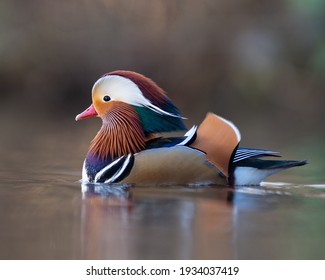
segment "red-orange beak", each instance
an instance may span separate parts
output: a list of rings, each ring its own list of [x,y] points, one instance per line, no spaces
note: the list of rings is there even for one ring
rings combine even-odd
[[[98,115],[92,103],[86,110],[76,116],[75,120],[77,121],[83,119],[95,116],[99,116]]]

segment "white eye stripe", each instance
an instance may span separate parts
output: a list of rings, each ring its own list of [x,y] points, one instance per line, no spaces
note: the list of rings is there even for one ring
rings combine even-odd
[[[180,116],[173,114],[163,110],[157,106],[151,103],[142,93],[138,86],[131,80],[118,75],[107,75],[97,80],[93,87],[92,92],[97,94],[101,94],[103,99],[106,95],[110,97],[110,100],[116,100],[124,102],[135,106],[146,107],[157,113],[171,116],[181,118]]]
[[[145,98],[140,90],[137,85],[130,80],[126,78],[116,75],[109,75],[101,78],[94,84],[93,91],[97,92],[102,93],[103,96],[106,95],[110,96],[111,100],[119,100],[132,105],[139,106],[147,106],[151,104],[149,100]]]

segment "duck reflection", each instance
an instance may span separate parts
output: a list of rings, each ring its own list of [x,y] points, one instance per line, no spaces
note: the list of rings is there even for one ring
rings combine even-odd
[[[232,201],[232,191],[226,188],[193,188],[177,186],[163,187],[133,187],[128,185],[82,184],[83,197],[81,221],[81,235],[83,251],[83,258],[90,259],[185,259],[198,258],[202,259],[217,258],[232,258],[232,251],[228,247],[233,245],[231,233],[233,224]]]
[[[133,185],[125,184],[114,184],[94,183],[82,183],[81,185],[81,189],[83,196],[83,198],[94,196],[109,197],[126,198],[130,195],[129,190],[132,186]]]

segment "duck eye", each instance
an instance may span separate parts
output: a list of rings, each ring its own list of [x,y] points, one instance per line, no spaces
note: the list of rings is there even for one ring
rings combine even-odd
[[[107,102],[111,100],[111,98],[107,95],[106,94],[103,98],[104,101]]]

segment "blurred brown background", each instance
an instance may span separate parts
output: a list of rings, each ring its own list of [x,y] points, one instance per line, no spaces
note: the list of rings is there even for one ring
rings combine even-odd
[[[91,103],[91,87],[98,77],[107,72],[118,69],[134,70],[150,77],[163,87],[188,119],[188,126],[201,121],[208,110],[234,121],[242,133],[243,145],[284,150],[298,157],[308,158],[310,153],[324,155],[323,142],[324,138],[325,40],[325,2],[320,0],[279,0],[275,1],[245,0],[106,0],[30,1],[0,0],[0,90],[1,94],[0,111],[3,147],[19,144],[20,148],[40,145],[45,142],[48,150],[56,151],[61,136],[68,132],[74,147],[69,146],[69,156],[73,158],[76,148],[82,159],[90,140],[100,125],[99,120],[74,123],[74,117]]]

